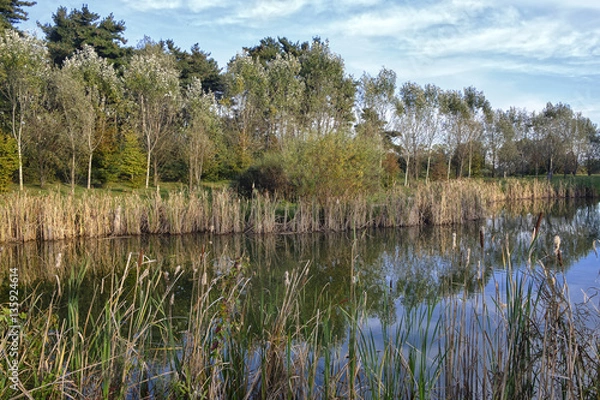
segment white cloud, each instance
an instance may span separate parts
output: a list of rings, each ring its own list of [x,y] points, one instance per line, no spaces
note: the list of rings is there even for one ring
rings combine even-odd
[[[139,11],[161,10],[168,9],[179,9],[182,5],[182,0],[124,0],[124,2],[130,6],[130,7]]]
[[[259,0],[253,3],[255,4],[250,3],[248,7],[243,7],[241,16],[243,16],[243,18],[268,20],[288,16],[294,14],[306,6],[311,3],[311,1],[303,0],[291,0],[287,1],[277,0]]]

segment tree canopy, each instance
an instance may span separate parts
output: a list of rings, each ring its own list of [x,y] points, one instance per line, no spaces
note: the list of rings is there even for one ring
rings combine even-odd
[[[471,86],[458,90],[447,90],[432,84],[400,83],[395,71],[384,67],[375,76],[365,73],[357,79],[347,73],[343,58],[332,50],[328,41],[317,37],[300,43],[284,37],[266,37],[253,46],[244,47],[223,69],[197,42],[186,51],[170,39],[158,42],[146,36],[135,48],[125,46],[125,22],[116,20],[112,14],[104,18],[84,5],[80,10],[58,7],[52,23],[41,26],[46,40],[38,40],[14,29],[13,25],[27,18],[24,8],[35,3],[21,0],[0,0],[0,123],[5,170],[18,166],[18,183],[60,181],[89,187],[119,180],[135,185],[171,179],[199,188],[204,180],[238,180],[248,194],[255,188],[295,196],[331,197],[371,192],[381,186],[425,180],[495,176],[594,173],[600,171],[600,136],[595,123],[565,103],[548,103],[544,109],[531,112],[517,107],[495,111],[483,91]],[[12,178],[12,172],[0,171],[5,180]]]
[[[17,29],[16,24],[28,20],[28,14],[23,7],[30,7],[38,3],[34,1],[18,0],[0,0],[0,32],[6,29]]]
[[[116,21],[112,13],[104,19],[100,19],[100,15],[89,10],[88,5],[83,5],[81,10],[74,9],[70,12],[64,7],[59,7],[57,11],[52,17],[54,24],[38,24],[45,35],[49,52],[53,62],[57,65],[62,65],[65,59],[79,50],[86,44],[94,48],[99,55],[119,65],[123,64],[127,49],[119,45],[127,42],[124,37],[125,25],[124,21]]]

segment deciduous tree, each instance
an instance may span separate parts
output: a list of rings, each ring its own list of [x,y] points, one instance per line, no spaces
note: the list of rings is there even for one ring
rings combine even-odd
[[[149,188],[150,173],[154,152],[167,137],[174,133],[176,116],[180,109],[179,73],[175,67],[175,62],[171,55],[166,54],[156,47],[147,45],[142,51],[134,55],[129,65],[125,68],[123,76],[127,93],[137,111],[136,123],[144,144],[146,153],[146,178],[145,185]],[[154,173],[154,185],[158,183],[158,172],[155,164]]]
[[[81,121],[81,134],[84,141],[87,155],[87,188],[91,189],[92,171],[92,163],[95,151],[105,138],[107,131],[107,127],[110,116],[115,114],[119,102],[122,96],[122,92],[120,82],[113,67],[108,64],[107,60],[99,56],[91,46],[84,45],[82,49],[77,51],[73,56],[65,60],[62,71],[74,81],[74,87],[80,86],[83,90],[83,96],[82,103],[74,106],[79,112],[78,117]],[[87,104],[82,110],[82,104]]]
[[[198,79],[194,79],[185,92],[184,103],[184,119],[183,138],[184,152],[187,157],[189,184],[190,189],[199,187],[206,166],[214,159],[217,148],[217,142],[221,133],[220,121],[216,111],[217,104],[213,93],[205,93],[201,83]]]
[[[30,122],[43,91],[49,71],[47,51],[43,43],[35,38],[25,35],[19,35],[15,30],[6,30],[0,37],[0,92],[8,106],[8,118],[5,122],[8,126],[10,134],[16,141],[19,164],[19,188],[23,190],[23,149]]]

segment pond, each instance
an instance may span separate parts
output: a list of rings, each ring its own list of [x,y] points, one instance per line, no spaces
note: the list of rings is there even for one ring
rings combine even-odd
[[[62,343],[59,339],[80,328],[81,343],[71,338],[63,353],[107,351],[111,356],[68,357],[63,364],[49,368],[56,375],[63,370],[74,376],[71,384],[56,389],[57,376],[43,384],[61,393],[101,393],[109,397],[118,394],[131,398],[159,397],[171,395],[264,398],[294,397],[427,398],[455,397],[490,398],[500,393],[541,397],[562,393],[590,395],[600,383],[591,367],[597,367],[597,354],[577,354],[585,343],[596,349],[597,297],[599,262],[595,243],[600,236],[600,207],[596,202],[560,202],[549,204],[528,204],[506,209],[496,217],[461,225],[294,235],[201,235],[129,237],[79,241],[4,244],[0,253],[1,303],[8,303],[10,270],[17,267],[24,325],[21,344],[36,337],[36,331],[27,332],[27,320],[47,312],[54,324],[46,329],[57,336],[51,347],[42,343],[36,356],[22,355],[22,363],[38,363]],[[24,387],[42,396],[35,374],[24,367],[20,374]],[[98,335],[97,330],[115,329],[108,317],[117,319],[130,333]],[[148,347],[134,352],[127,345],[142,336],[141,331],[148,331],[141,343]],[[567,374],[576,372],[575,361],[588,374],[574,379]],[[124,354],[135,360],[126,368],[123,361],[113,362]],[[92,377],[85,364],[102,364]],[[202,347],[205,354],[197,355],[188,346]],[[577,338],[576,347],[567,347]]]

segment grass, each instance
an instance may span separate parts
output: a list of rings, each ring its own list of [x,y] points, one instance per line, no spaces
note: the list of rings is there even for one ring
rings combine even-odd
[[[421,303],[394,304],[391,296],[383,298],[385,311],[376,324],[365,312],[369,298],[358,273],[364,249],[356,244],[351,249],[348,283],[340,297],[333,297],[326,285],[315,293],[306,291],[312,275],[310,263],[289,271],[269,292],[253,290],[256,278],[243,258],[231,260],[211,253],[203,246],[191,268],[166,268],[143,253],[130,254],[123,266],[104,272],[104,283],[90,293],[84,282],[94,269],[91,261],[59,278],[50,294],[35,290],[21,304],[28,312],[22,323],[19,365],[21,386],[18,391],[11,390],[5,363],[0,363],[0,397],[45,399],[84,398],[303,399],[313,398],[394,399],[466,398],[477,399],[553,398],[597,398],[600,394],[600,361],[596,329],[600,321],[600,311],[592,300],[577,305],[570,302],[568,285],[559,273],[547,267],[548,257],[537,259],[539,241],[537,221],[533,221],[530,247],[523,249],[526,268],[514,268],[508,237],[502,243],[505,273],[493,281],[496,291],[484,292],[485,270],[492,268],[485,252],[473,251],[453,258],[458,249],[448,249],[456,269],[480,275],[480,286],[470,291],[459,272],[444,290],[429,293]],[[184,310],[178,307],[181,288],[190,284],[192,293]],[[1,335],[0,352],[7,353],[8,337]],[[554,243],[547,253],[557,255],[561,245]],[[342,330],[333,325],[340,315],[345,324]],[[1,329],[7,329],[7,320],[0,319]]]

